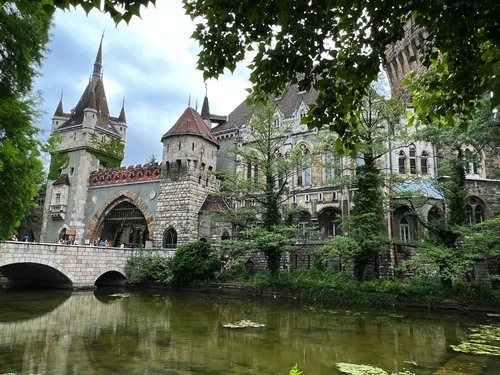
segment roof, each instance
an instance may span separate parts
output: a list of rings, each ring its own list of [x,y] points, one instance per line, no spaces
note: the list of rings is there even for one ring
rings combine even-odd
[[[405,181],[394,184],[393,190],[396,194],[405,192],[409,193],[413,193],[420,194],[428,198],[440,199],[444,199],[443,193],[437,189],[437,181],[434,179],[427,179],[423,180]]]
[[[52,185],[70,185],[68,174],[64,173],[59,176],[58,179],[53,182]]]
[[[106,95],[102,78],[102,38],[101,40],[94,64],[93,73],[88,84],[75,108],[71,112],[69,115],[69,119],[62,123],[57,129],[60,130],[82,124],[84,117],[84,111],[87,109],[94,109],[97,113],[97,119],[96,126],[119,135],[121,135],[113,123],[118,121],[118,118],[110,116]],[[58,112],[62,112],[62,101],[60,101],[61,107],[56,110],[56,114],[61,114]]]
[[[289,86],[286,93],[281,97],[271,96],[268,103],[271,105],[277,105],[285,119],[290,118],[295,114],[303,102],[308,106],[314,103],[318,96],[318,92],[312,88],[308,91],[301,91],[296,84]],[[248,123],[255,108],[254,106],[248,106],[245,100],[229,114],[227,122],[220,124],[212,129],[212,133],[220,133],[232,130],[239,129],[244,125]]]
[[[162,136],[161,141],[163,142],[165,138],[174,136],[183,135],[188,135],[201,137],[208,141],[213,143],[218,146],[218,142],[212,134],[210,129],[205,122],[198,113],[192,107],[188,107],[169,131]]]
[[[222,212],[228,210],[228,207],[226,203],[222,197],[213,195],[208,195],[203,203],[202,208],[201,206],[200,212]]]

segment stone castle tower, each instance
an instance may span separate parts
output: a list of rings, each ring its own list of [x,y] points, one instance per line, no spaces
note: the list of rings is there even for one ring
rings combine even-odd
[[[188,107],[169,131],[162,136],[163,150],[162,164],[163,168],[155,221],[154,247],[173,248],[180,244],[199,239],[199,214],[203,204],[208,195],[216,190],[217,184],[215,176],[211,173],[215,170],[217,157],[218,143],[211,131],[209,115],[203,119],[193,108]],[[208,105],[207,101],[201,113],[207,112]],[[158,243],[161,239],[162,243]]]
[[[387,47],[385,55],[387,62],[386,69],[391,89],[392,96],[403,99],[407,105],[412,101],[408,89],[402,86],[402,80],[407,73],[413,70],[418,74],[423,72],[425,68],[421,65],[420,56],[422,50],[425,45],[426,32],[421,28],[417,27],[411,18],[404,26],[404,38],[393,44]]]
[[[56,150],[51,155],[51,162],[45,202],[43,213],[43,223],[40,240],[44,242],[54,242],[63,235],[67,235],[82,238],[86,224],[85,211],[88,198],[88,181],[90,173],[104,167],[115,167],[120,165],[124,155],[127,127],[125,113],[123,105],[119,117],[112,117],[109,112],[102,76],[102,39],[101,39],[90,80],[75,108],[68,113],[63,110],[62,97],[52,119],[51,136],[56,138]],[[66,229],[72,233],[65,233]]]

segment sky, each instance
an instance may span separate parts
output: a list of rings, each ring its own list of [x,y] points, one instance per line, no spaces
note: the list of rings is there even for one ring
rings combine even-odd
[[[189,103],[200,112],[205,94],[205,85],[201,71],[196,70],[197,55],[200,49],[196,41],[189,38],[196,26],[183,11],[181,0],[157,1],[156,8],[145,9],[141,12],[142,18],[135,18],[127,25],[121,22],[117,27],[108,16],[94,10],[87,16],[81,8],[56,12],[48,51],[34,89],[41,91],[43,99],[42,109],[45,113],[38,125],[44,132],[43,138],[48,138],[52,118],[62,94],[63,108],[66,113],[75,107],[90,78],[101,37],[104,32],[102,61],[103,65],[103,77],[110,114],[117,117],[124,100],[128,127],[125,157],[122,166],[143,164],[154,155],[160,162],[162,154],[161,136],[171,128],[187,107]],[[248,86],[249,71],[243,63],[232,75],[229,71],[218,79],[206,82],[211,114],[227,115],[245,99]]]

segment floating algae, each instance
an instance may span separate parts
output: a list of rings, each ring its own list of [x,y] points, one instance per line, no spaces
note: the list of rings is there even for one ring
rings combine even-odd
[[[389,375],[387,372],[380,368],[375,367],[367,365],[361,365],[346,363],[337,363],[336,366],[341,372],[353,375]]]
[[[266,324],[256,323],[249,320],[241,320],[233,323],[226,323],[222,325],[224,326],[222,327],[235,329],[236,328],[255,328],[264,327],[265,325]]]
[[[360,365],[348,363],[337,363],[336,365],[339,370],[344,373],[354,375],[388,375],[390,374],[383,369],[368,365]],[[393,375],[415,375],[415,374],[407,370],[395,373],[390,373]]]
[[[481,355],[500,356],[500,326],[484,325],[478,326],[480,327],[470,329],[471,332],[468,337],[468,341],[463,341],[458,345],[451,345],[451,347],[454,351],[477,355]]]

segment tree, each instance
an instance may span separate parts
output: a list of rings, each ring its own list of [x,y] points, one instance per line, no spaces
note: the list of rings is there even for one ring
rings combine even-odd
[[[468,190],[466,184],[466,171],[470,164],[479,163],[482,153],[492,158],[499,154],[500,135],[498,131],[499,121],[495,113],[489,106],[489,98],[483,98],[476,103],[476,107],[471,119],[460,127],[444,128],[436,124],[431,124],[420,127],[416,134],[417,138],[436,145],[444,153],[445,157],[438,171],[439,181],[435,187],[442,192],[446,205],[446,215],[430,221],[418,214],[417,206],[422,203],[422,197],[415,197],[415,193],[409,192],[406,199],[414,215],[422,226],[427,229],[427,237],[423,243],[419,245],[418,256],[406,264],[415,267],[432,264],[437,266],[443,284],[447,286],[460,275],[464,275],[474,262],[484,258],[485,248],[481,248],[480,241],[485,241],[486,235],[482,237],[470,229],[467,224],[466,200],[468,195]]]
[[[171,262],[172,282],[180,284],[192,281],[201,281],[209,279],[213,277],[216,271],[220,269],[220,261],[209,243],[201,241],[196,241],[181,245],[177,250]]]
[[[443,0],[430,2],[424,1],[376,0],[352,2],[341,0],[296,1],[292,4],[286,0],[269,1],[257,0],[240,2],[195,0],[183,0],[186,11],[197,24],[193,37],[198,41],[202,49],[199,55],[198,68],[203,70],[205,78],[217,78],[226,68],[232,71],[249,55],[253,56],[251,80],[255,100],[265,103],[270,93],[282,94],[288,84],[298,83],[305,91],[312,86],[319,92],[318,100],[306,119],[313,127],[328,126],[337,132],[350,149],[356,145],[356,118],[371,83],[376,80],[380,65],[386,62],[386,47],[397,42],[405,35],[403,27],[410,18],[427,33],[426,43],[419,52],[423,65],[432,68],[425,75],[421,85],[413,83],[410,88],[415,94],[416,114],[426,120],[433,119],[452,124],[457,115],[470,116],[474,101],[486,91],[492,91],[491,106],[500,104],[500,59],[499,36],[500,4],[491,1]],[[97,8],[108,14],[117,22],[128,21],[134,16],[139,16],[142,6],[155,5],[155,0],[12,0],[22,8],[34,2],[41,3],[48,12],[80,5],[87,11]]]
[[[51,18],[43,11],[40,4],[27,6],[21,14],[15,6],[5,3],[0,9],[0,204],[2,208],[0,219],[0,238],[10,238],[24,216],[28,214],[33,206],[33,200],[43,182],[43,166],[40,156],[42,145],[38,139],[39,131],[33,124],[39,115],[38,105],[40,98],[30,94],[36,72],[36,66],[40,64],[46,49]]]
[[[222,182],[221,195],[228,199],[238,202],[245,202],[245,208],[230,209],[221,219],[247,229],[240,236],[245,241],[239,244],[232,243],[231,247],[242,245],[254,251],[262,251],[266,256],[268,268],[272,273],[278,273],[280,266],[281,253],[290,250],[294,236],[290,234],[289,221],[290,216],[297,214],[297,210],[291,210],[284,205],[288,198],[287,183],[298,164],[307,162],[296,149],[291,150],[286,144],[287,138],[282,135],[290,133],[289,125],[279,123],[275,116],[277,108],[270,106],[261,106],[254,111],[248,124],[241,130],[242,134],[241,144],[229,152],[237,159],[237,171],[224,170],[217,173],[219,178]],[[251,230],[252,226],[259,226],[258,230]]]
[[[356,241],[362,251],[357,252],[354,261],[353,270],[356,277],[360,280],[368,276],[366,267],[374,263],[378,253],[387,249],[388,242],[384,222],[384,199],[382,192],[384,174],[381,168],[380,158],[390,151],[389,134],[401,118],[403,111],[402,105],[394,99],[386,99],[378,92],[380,88],[370,87],[363,100],[363,106],[356,118],[357,137],[360,141],[360,145],[356,154],[355,178],[353,182],[357,188],[354,195],[353,202],[354,206],[347,222],[349,236]]]

